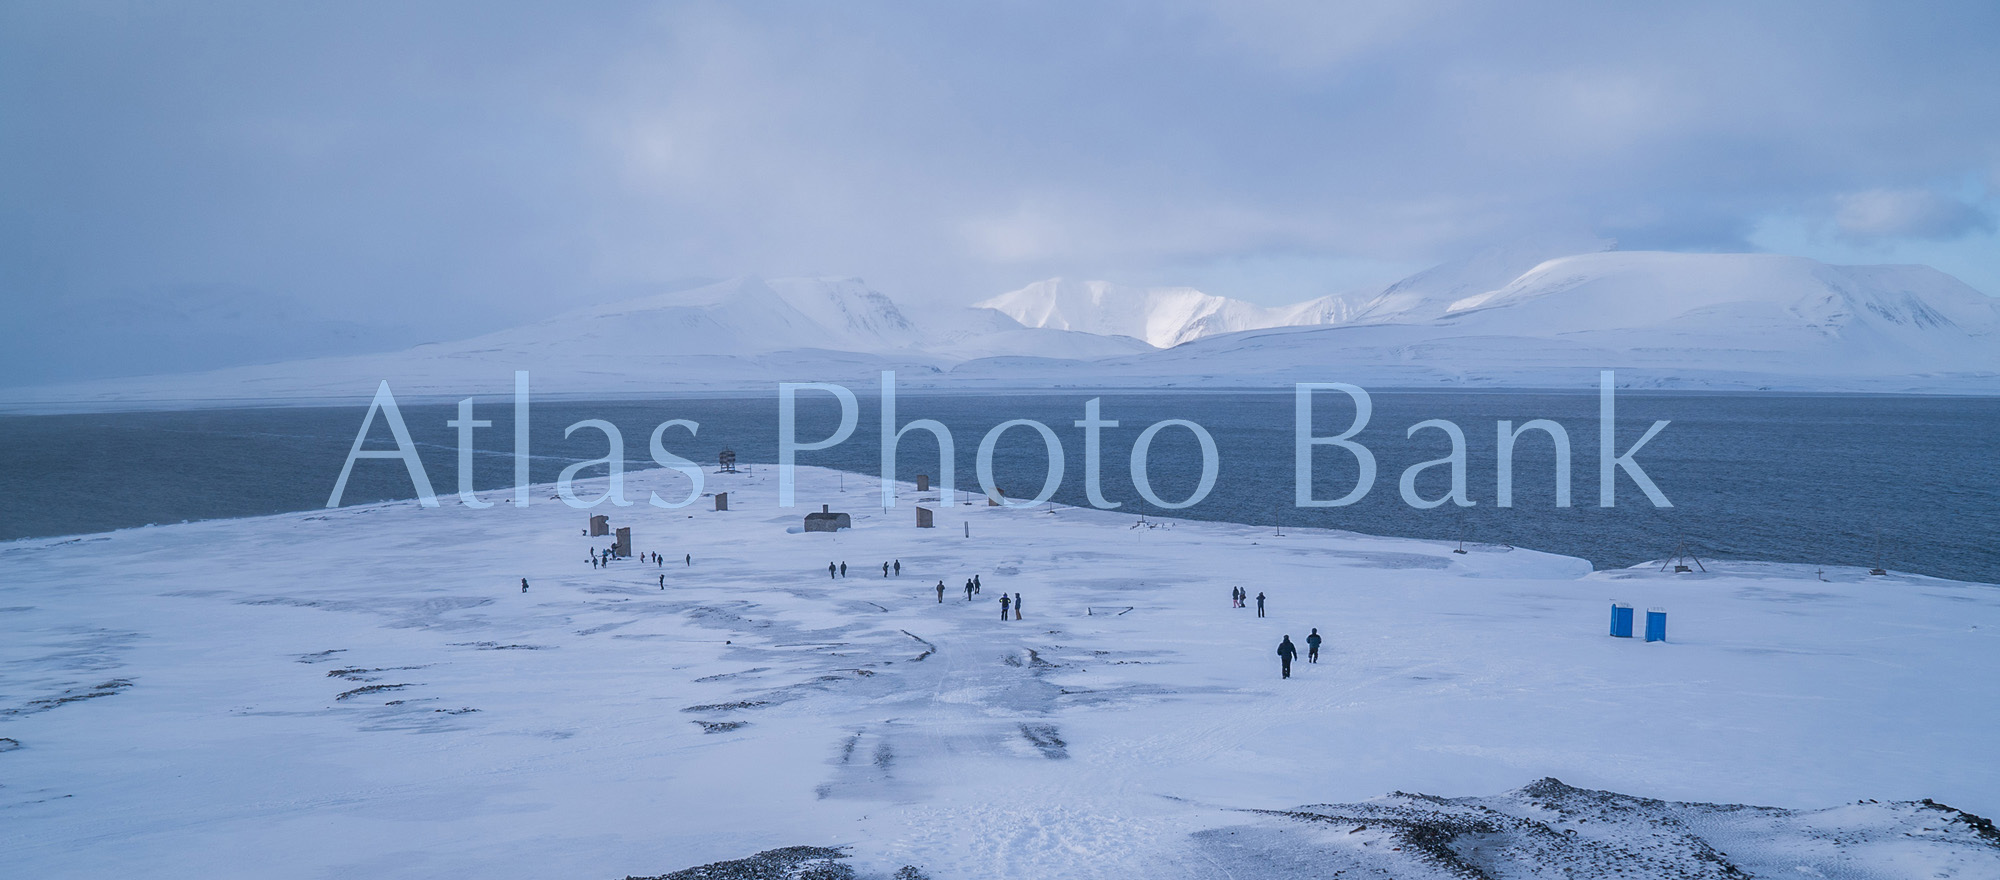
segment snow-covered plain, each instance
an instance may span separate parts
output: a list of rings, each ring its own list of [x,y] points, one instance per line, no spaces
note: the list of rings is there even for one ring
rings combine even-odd
[[[1533,551],[1318,532],[1166,521],[1078,509],[938,508],[938,529],[916,530],[910,505],[883,512],[873,479],[801,468],[798,509],[776,508],[775,469],[706,478],[732,510],[648,508],[648,491],[679,498],[684,478],[661,470],[627,475],[632,508],[598,508],[668,561],[590,568],[584,519],[541,486],[532,507],[422,509],[412,502],[0,544],[0,874],[9,877],[384,877],[609,878],[657,874],[788,845],[851,846],[853,867],[880,876],[909,864],[932,878],[1432,876],[1675,876],[1730,876],[1715,859],[1765,877],[2000,877],[2000,848],[1949,813],[1903,802],[1928,797],[1979,814],[2000,813],[2000,588],[1896,574],[1735,563],[1692,574],[1607,570]],[[1610,601],[1669,609],[1669,641],[1655,644],[1606,636]],[[1280,681],[1274,645],[1316,627],[1329,639],[1322,660]],[[1757,804],[1826,812],[1721,810],[1625,799],[1532,782],[1552,775],[1571,785],[1681,801]],[[799,517],[823,502],[855,515],[852,531],[801,533]],[[1269,618],[1228,604],[1232,585],[1269,595]],[[1466,832],[1441,855],[1414,816]],[[1002,590],[1027,600],[1022,622],[997,619]],[[1369,799],[1394,791],[1484,800]],[[977,573],[984,593],[967,603],[961,584]]]

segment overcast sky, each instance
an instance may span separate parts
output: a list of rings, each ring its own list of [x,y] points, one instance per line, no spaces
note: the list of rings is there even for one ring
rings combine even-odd
[[[0,3],[0,385],[391,348],[499,329],[580,305],[735,274],[858,276],[902,302],[968,302],[1051,275],[1194,286],[1271,304],[1384,282],[1486,245],[1536,235],[1603,235],[1630,249],[1777,251],[1842,262],[1925,262],[2000,294],[2000,4],[1678,4],[994,3],[507,4],[503,3]]]

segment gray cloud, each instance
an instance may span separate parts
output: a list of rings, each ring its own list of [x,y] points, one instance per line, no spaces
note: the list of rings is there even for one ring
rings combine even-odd
[[[1989,179],[1999,162],[1993,5],[1723,4],[1673,6],[1191,2],[1163,4],[596,4],[573,11],[489,3],[327,6],[16,4],[0,7],[0,305],[66,331],[59,339],[0,321],[0,380],[186,368],[186,349],[94,330],[104,302],[178,301],[191,290],[230,290],[285,311],[225,320],[183,309],[206,350],[255,359],[265,349],[389,347],[489,330],[691,276],[857,274],[901,300],[970,300],[1050,274],[1167,280],[1181,271],[1228,295],[1279,301],[1377,279],[1368,274],[1450,258],[1485,243],[1552,231],[1612,236],[1628,247],[1737,248],[1766,216],[1821,210],[1846,237],[1939,239],[1983,228],[1991,192],[1922,201],[1944,181]],[[1295,266],[1305,276],[1273,282],[1271,266]]]
[[[1852,242],[1864,244],[1890,239],[1950,240],[1974,231],[1992,231],[1994,224],[1991,214],[1958,199],[1926,189],[1873,189],[1837,197],[1832,219],[1839,235]]]

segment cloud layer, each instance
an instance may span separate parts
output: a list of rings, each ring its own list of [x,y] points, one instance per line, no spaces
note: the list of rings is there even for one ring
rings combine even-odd
[[[13,4],[0,9],[0,300],[10,312],[0,382],[209,366],[295,348],[381,347],[464,335],[698,276],[856,274],[903,301],[968,301],[1048,275],[1205,283],[1228,295],[1276,303],[1374,281],[1493,242],[1553,232],[1615,236],[1626,248],[1745,249],[1778,216],[1834,248],[1922,243],[1977,285],[1992,272],[1993,194],[2000,177],[1999,7],[1799,3],[1674,5],[1188,2],[1164,4],[593,4],[580,12],[485,3],[356,6]],[[266,307],[217,323],[214,291]],[[142,342],[175,328],[218,341],[193,348]]]

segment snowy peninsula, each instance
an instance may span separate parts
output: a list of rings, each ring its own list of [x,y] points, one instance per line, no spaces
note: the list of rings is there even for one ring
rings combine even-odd
[[[1891,573],[1733,562],[1682,575],[1647,567],[1594,573],[1584,561],[1530,551],[1227,524],[1153,520],[1084,509],[937,506],[934,529],[917,529],[913,487],[885,512],[874,481],[801,467],[798,508],[777,508],[775,468],[707,476],[729,507],[571,509],[539,486],[532,507],[425,509],[409,502],[0,544],[0,861],[28,876],[605,878],[657,875],[770,851],[858,876],[1029,877],[1541,876],[1547,870],[1674,876],[2000,876],[2000,841],[1974,816],[2000,813],[2000,764],[1989,735],[2000,721],[2000,588]],[[1665,642],[1607,636],[1611,602],[1668,611]],[[586,518],[599,512],[631,531],[636,557],[593,567]],[[1276,644],[1323,634],[1323,656],[1280,679]],[[633,497],[685,495],[680,474],[652,469],[626,475]],[[823,504],[851,515],[852,529],[808,533],[801,518]],[[1267,597],[1268,617],[1229,601],[1235,586]],[[1021,620],[999,619],[1000,594],[1022,598]]]

